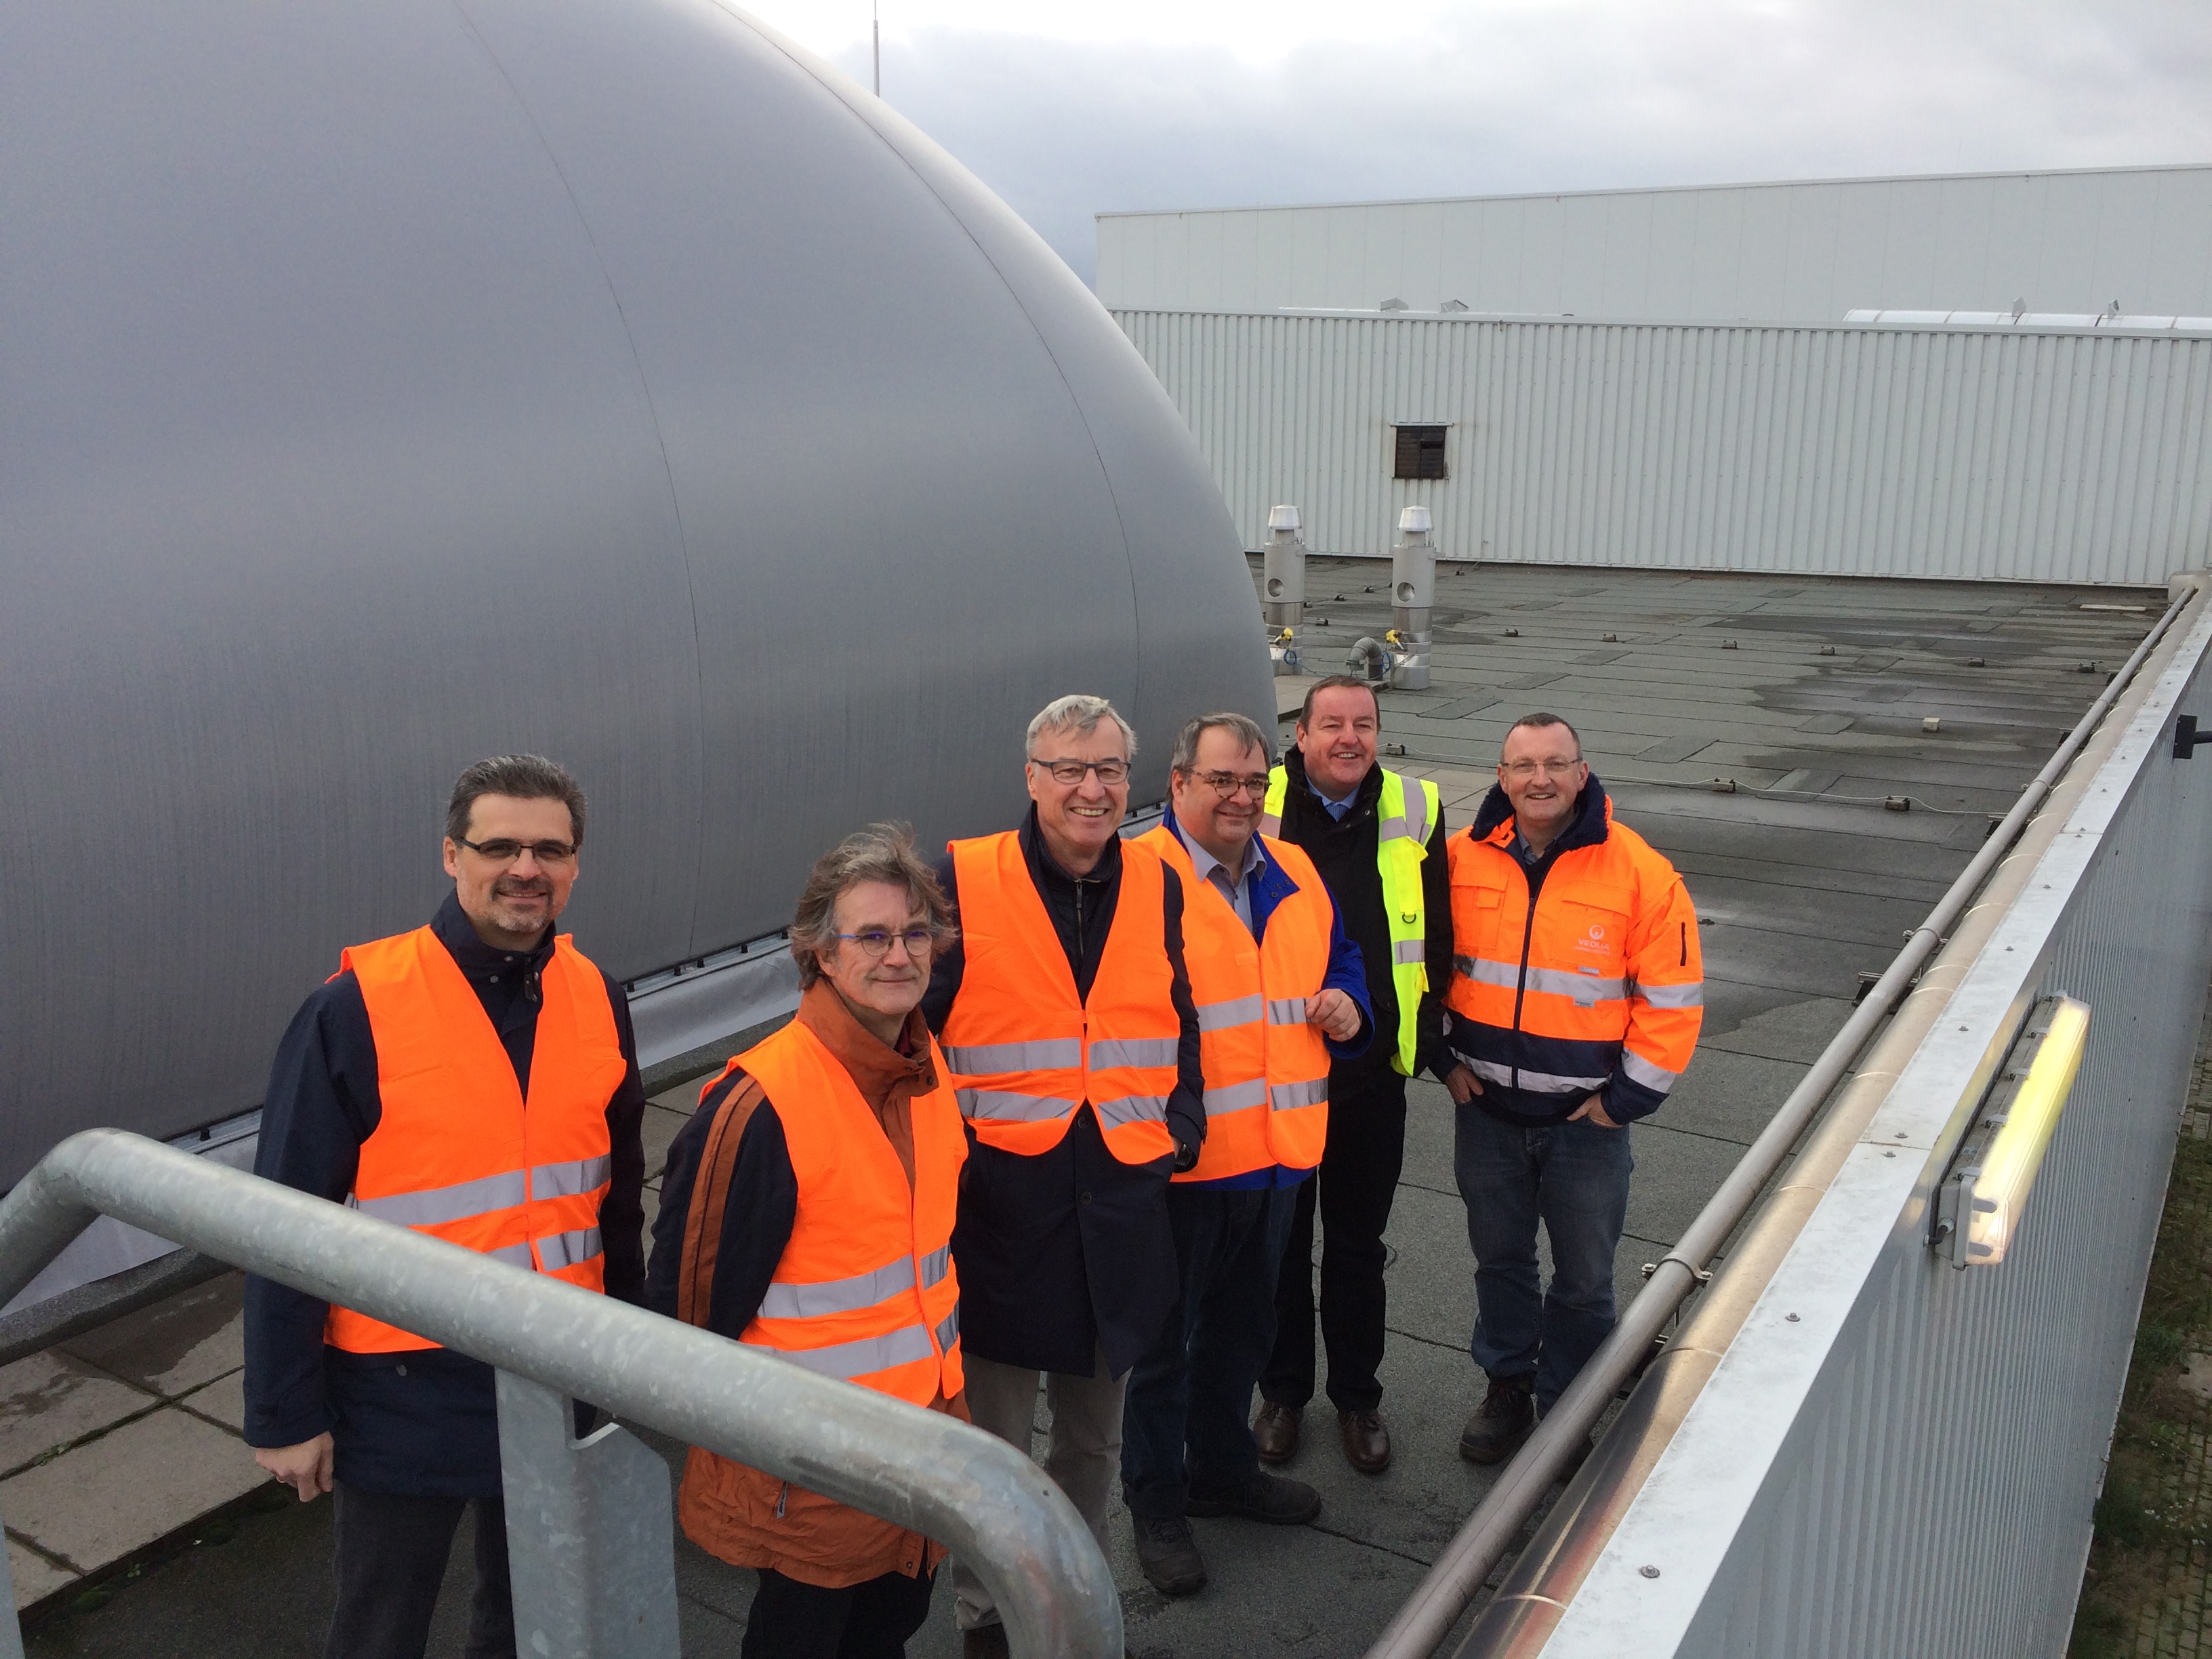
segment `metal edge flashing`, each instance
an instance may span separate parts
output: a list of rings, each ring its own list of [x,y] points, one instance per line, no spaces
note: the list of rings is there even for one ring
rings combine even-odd
[[[1899,1240],[1924,1241],[1932,1189],[2029,1002],[2106,834],[2166,742],[2176,704],[2212,648],[2212,602],[2170,631],[2125,699],[2082,752],[1917,993],[1917,1018],[1892,1034],[1912,1046],[1893,1073],[1896,1046],[1886,1039],[1847,1092],[1862,1096],[1858,1112],[1839,1101],[1800,1155],[1794,1199],[1758,1216],[1683,1336],[1683,1346],[1718,1356],[1698,1395],[1681,1413],[1638,1414],[1664,1445],[1609,1444],[1577,1484],[1613,1486],[1609,1502],[1569,1493],[1565,1531],[1586,1515],[1611,1523],[1610,1536],[1546,1540],[1546,1559],[1582,1569],[1578,1584],[1544,1580],[1541,1598],[1562,1607],[1550,1631],[1510,1645],[1469,1641],[1461,1653],[1570,1656],[1675,1651],[1691,1634],[1707,1591],[1754,1513],[1769,1469],[1809,1422],[1831,1354],[1868,1308],[1860,1292]]]

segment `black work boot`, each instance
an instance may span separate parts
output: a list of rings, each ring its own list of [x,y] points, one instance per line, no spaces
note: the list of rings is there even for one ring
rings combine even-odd
[[[1528,1438],[1536,1420],[1532,1400],[1533,1379],[1528,1376],[1492,1378],[1485,1399],[1466,1423],[1459,1440],[1459,1453],[1470,1462],[1492,1465],[1507,1458]]]
[[[1165,1596],[1188,1595],[1203,1588],[1207,1579],[1206,1570],[1187,1519],[1182,1516],[1148,1517],[1132,1516],[1134,1541],[1140,1568],[1149,1584]]]
[[[1321,1499],[1315,1489],[1303,1482],[1255,1469],[1240,1489],[1206,1495],[1193,1491],[1187,1505],[1188,1514],[1197,1516],[1235,1516],[1269,1524],[1301,1525],[1309,1523],[1320,1513]]]

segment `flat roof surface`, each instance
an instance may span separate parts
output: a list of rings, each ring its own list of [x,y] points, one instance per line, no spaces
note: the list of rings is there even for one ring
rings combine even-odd
[[[1633,1129],[1638,1170],[1615,1279],[1625,1303],[1846,1018],[1861,976],[1884,967],[2164,607],[2162,594],[2118,590],[1478,565],[1439,572],[1433,687],[1382,695],[1384,738],[1404,769],[1437,779],[1452,830],[1469,823],[1510,720],[1540,708],[1572,720],[1617,810],[1680,868],[1700,912],[1707,978],[1705,1024],[1697,1057],[1662,1114]],[[1194,1523],[1212,1578],[1199,1595],[1170,1603],[1143,1583],[1119,1507],[1111,1527],[1131,1651],[1149,1659],[1268,1653],[1334,1659],[1364,1650],[1497,1477],[1458,1458],[1455,1438],[1482,1386],[1465,1350],[1472,1320],[1472,1261],[1451,1170],[1452,1105],[1440,1085],[1412,1084],[1406,1162],[1391,1223],[1384,1413],[1396,1460],[1382,1477],[1360,1477],[1344,1462],[1325,1398],[1307,1411],[1305,1446],[1288,1472],[1320,1489],[1325,1508],[1313,1528],[1273,1528],[1218,1519]],[[319,1654],[329,1608],[328,1506],[284,1499],[123,1585],[106,1604],[33,1631],[32,1655]],[[1386,562],[1315,559],[1308,568],[1308,621],[1296,636],[1304,669],[1335,672],[1359,637],[1389,627]],[[678,1540],[685,1654],[736,1655],[753,1581]],[[430,1651],[459,1654],[465,1618],[466,1528]],[[647,1130],[652,1168],[689,1109],[696,1082],[659,1096]],[[957,1655],[947,1584],[909,1651],[918,1659]]]

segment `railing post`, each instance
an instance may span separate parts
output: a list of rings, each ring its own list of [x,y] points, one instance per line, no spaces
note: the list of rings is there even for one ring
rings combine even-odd
[[[537,1659],[678,1659],[679,1646],[669,1473],[660,1456],[622,1427],[610,1422],[580,1442],[573,1437],[573,1403],[560,1391],[503,1370],[497,1371],[497,1404],[517,1650]]]

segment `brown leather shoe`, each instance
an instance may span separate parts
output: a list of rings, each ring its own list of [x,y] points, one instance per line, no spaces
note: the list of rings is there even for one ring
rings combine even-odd
[[[1301,1408],[1263,1400],[1253,1425],[1260,1459],[1267,1464],[1286,1463],[1295,1455],[1300,1444]]]
[[[1389,1435],[1376,1409],[1340,1412],[1340,1431],[1346,1458],[1357,1471],[1367,1474],[1379,1474],[1389,1467],[1392,1454]]]

